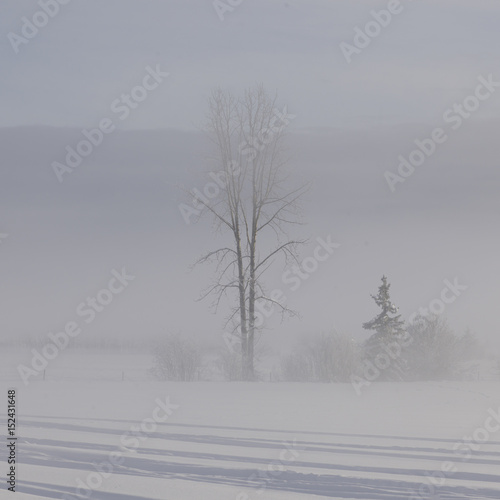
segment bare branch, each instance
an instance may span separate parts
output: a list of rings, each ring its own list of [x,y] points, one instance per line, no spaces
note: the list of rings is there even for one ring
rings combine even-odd
[[[276,249],[266,256],[262,261],[257,264],[256,263],[255,270],[259,269],[262,265],[275,255],[281,251],[285,251],[286,252],[288,251],[288,247],[305,243],[306,240],[297,240],[293,241],[293,240],[285,243],[281,245]]]

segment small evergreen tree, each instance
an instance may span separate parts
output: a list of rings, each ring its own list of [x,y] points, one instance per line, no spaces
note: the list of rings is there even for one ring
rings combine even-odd
[[[385,352],[384,347],[393,342],[399,341],[405,333],[405,326],[404,321],[398,313],[398,309],[392,302],[390,296],[390,285],[387,281],[385,274],[382,278],[382,284],[379,286],[377,295],[371,295],[377,305],[382,310],[376,317],[362,325],[364,329],[376,332],[364,343],[365,352],[365,356],[371,359],[376,359],[377,356]],[[384,371],[384,379],[402,379],[406,368],[406,364],[403,357],[391,361],[391,365]]]
[[[369,330],[374,330],[377,335],[391,339],[393,339],[404,332],[404,322],[401,318],[401,315],[394,315],[398,312],[398,308],[391,302],[389,291],[391,286],[387,281],[385,274],[382,278],[382,283],[379,287],[377,295],[371,295],[378,307],[382,309],[380,313],[372,320],[363,324],[363,328]]]

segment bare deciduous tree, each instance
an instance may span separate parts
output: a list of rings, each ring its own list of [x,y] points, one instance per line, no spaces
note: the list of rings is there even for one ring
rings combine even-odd
[[[284,313],[293,313],[284,304],[266,294],[261,277],[277,257],[296,260],[297,246],[305,241],[289,239],[287,235],[287,226],[298,223],[297,203],[306,186],[293,189],[288,188],[288,176],[284,173],[283,139],[285,127],[293,116],[288,114],[285,107],[281,112],[276,106],[276,97],[270,97],[261,85],[245,91],[242,99],[237,99],[228,92],[218,89],[212,92],[209,101],[207,131],[214,148],[213,160],[217,166],[217,173],[212,175],[220,187],[219,195],[210,201],[202,196],[197,198],[197,207],[203,206],[203,212],[212,215],[218,229],[227,231],[231,237],[230,243],[208,253],[199,259],[198,263],[215,261],[217,270],[214,282],[200,297],[215,296],[213,305],[216,310],[222,298],[234,291],[237,299],[225,326],[233,323],[241,338],[242,379],[254,380],[254,351],[257,332],[261,325],[256,325],[256,305],[261,301],[271,302]]]

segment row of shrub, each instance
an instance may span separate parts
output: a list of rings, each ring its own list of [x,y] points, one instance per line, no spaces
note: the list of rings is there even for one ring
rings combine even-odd
[[[368,349],[366,343],[357,342],[347,336],[335,332],[304,335],[291,352],[281,356],[278,369],[270,373],[269,369],[261,371],[260,376],[263,380],[302,382],[350,382],[354,376],[364,377],[368,366],[376,366],[380,368],[379,380],[432,380],[461,379],[470,377],[474,361],[486,357],[484,349],[471,333],[456,335],[442,317],[433,316],[419,319],[407,328],[405,337],[401,339],[387,339],[387,345],[379,344],[378,350]],[[155,347],[153,371],[156,377],[162,380],[184,381],[221,379],[232,381],[240,379],[241,359],[237,349],[231,350],[224,346],[214,352],[203,349],[195,341],[186,339],[178,335],[169,335]],[[267,353],[263,348],[256,350],[256,367],[262,366]],[[379,358],[389,362],[386,368],[379,363]]]

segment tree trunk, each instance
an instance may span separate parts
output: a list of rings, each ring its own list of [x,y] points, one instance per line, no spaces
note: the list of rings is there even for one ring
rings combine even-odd
[[[250,239],[250,258],[249,271],[250,275],[249,288],[249,325],[248,348],[248,374],[252,381],[255,377],[254,368],[255,336],[255,308],[256,292],[255,288],[256,284],[256,249],[257,227],[258,215],[257,198],[256,173],[256,166],[254,162],[252,170],[252,219]]]
[[[235,229],[235,235],[237,254],[238,278],[239,302],[240,322],[241,342],[242,372],[241,376],[243,380],[248,380],[249,376],[248,369],[248,358],[249,354],[248,347],[248,341],[247,320],[246,311],[245,288],[244,269],[239,230],[239,224],[236,222]]]

